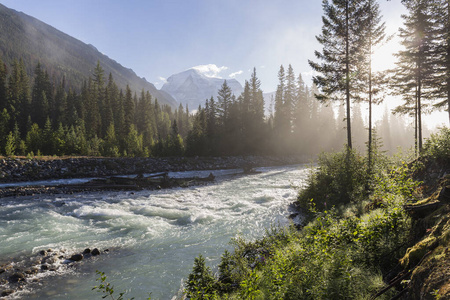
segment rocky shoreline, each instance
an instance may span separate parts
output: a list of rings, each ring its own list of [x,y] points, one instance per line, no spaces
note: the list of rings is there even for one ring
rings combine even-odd
[[[21,158],[6,158],[0,159],[0,183],[57,179],[96,177],[100,177],[120,175],[127,175],[147,173],[204,170],[230,169],[248,167],[261,167],[283,165],[289,165],[308,162],[307,158],[295,156],[286,157],[266,156],[237,156],[233,157],[183,157],[161,158],[106,158],[90,157],[68,158],[33,159]]]
[[[69,270],[74,268],[84,260],[91,260],[100,255],[109,253],[108,249],[103,250],[87,248],[83,251],[71,253],[63,249],[57,250],[52,249],[42,250],[31,256],[24,256],[13,259],[5,263],[0,263],[0,299],[15,297],[19,293],[25,292],[31,288],[41,285],[43,280],[46,278],[63,274]]]

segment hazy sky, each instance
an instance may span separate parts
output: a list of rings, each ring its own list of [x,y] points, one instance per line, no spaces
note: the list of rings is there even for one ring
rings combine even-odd
[[[98,50],[144,77],[160,89],[164,79],[175,73],[197,66],[209,73],[225,79],[234,77],[242,83],[250,77],[250,72],[255,66],[265,92],[275,91],[277,83],[277,73],[280,65],[292,64],[295,72],[304,74],[309,79],[312,72],[306,60],[314,58],[314,50],[321,49],[315,38],[321,28],[322,0],[157,0],[0,0],[7,7],[26,13],[86,43],[94,45]],[[404,10],[399,0],[379,0],[389,32],[395,32],[401,24],[400,15]],[[391,60],[389,53],[383,54],[382,65]]]

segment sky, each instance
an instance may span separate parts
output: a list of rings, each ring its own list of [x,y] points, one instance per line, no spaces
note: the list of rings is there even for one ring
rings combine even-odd
[[[98,50],[126,67],[134,70],[138,76],[145,78],[159,89],[170,75],[195,67],[206,75],[227,79],[234,78],[242,83],[249,78],[254,67],[264,92],[274,92],[278,83],[277,74],[281,64],[286,67],[291,64],[296,74],[301,73],[307,83],[311,85],[312,71],[308,64],[308,59],[315,60],[314,51],[322,49],[315,37],[321,32],[323,8],[321,0],[126,0],[0,0],[3,5],[34,17],[88,44],[94,45]],[[378,0],[388,34],[395,34],[402,24],[401,15],[405,10],[400,0]],[[395,66],[392,53],[399,50],[398,38],[394,37],[390,43],[375,52],[375,69],[383,69]]]

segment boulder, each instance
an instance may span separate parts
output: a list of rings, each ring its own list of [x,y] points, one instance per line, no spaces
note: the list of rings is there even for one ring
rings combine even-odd
[[[9,290],[5,290],[0,293],[1,298],[2,297],[5,297],[10,295],[14,293],[16,291],[12,290],[8,289]]]
[[[74,261],[80,261],[84,258],[82,254],[76,254],[72,255],[69,259],[69,260]]]
[[[23,273],[19,272],[15,273],[9,277],[9,281],[13,283],[18,283],[16,282],[24,281],[25,279],[25,275]]]

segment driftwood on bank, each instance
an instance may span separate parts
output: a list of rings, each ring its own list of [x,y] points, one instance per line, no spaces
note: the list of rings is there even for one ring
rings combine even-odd
[[[172,188],[179,187],[186,187],[204,184],[215,180],[215,176],[212,174],[206,177],[199,177],[177,178],[169,177],[167,173],[160,173],[147,176],[139,175],[135,177],[118,177],[114,176],[110,177],[100,178],[93,179],[83,184],[64,185],[54,186],[36,186],[14,187],[5,187],[0,190],[0,198],[6,197],[29,196],[37,194],[70,194],[82,192],[102,191],[133,190],[151,190]]]

